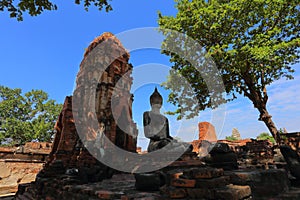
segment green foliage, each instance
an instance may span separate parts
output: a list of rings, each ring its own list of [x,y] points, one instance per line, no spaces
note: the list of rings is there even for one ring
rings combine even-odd
[[[233,94],[229,100],[234,98],[233,93],[238,93],[243,94],[252,100],[257,93],[262,99],[266,98],[264,92],[265,86],[282,77],[291,79],[293,70],[290,65],[299,61],[300,31],[300,25],[299,21],[300,15],[300,10],[299,2],[295,0],[290,1],[250,0],[234,0],[228,1],[218,0],[210,1],[196,0],[192,1],[186,0],[176,0],[176,6],[178,10],[176,17],[170,16],[163,16],[159,12],[159,24],[161,28],[174,30],[186,34],[195,40],[206,50],[207,54],[212,57],[222,75],[223,80],[227,94]],[[207,90],[203,79],[192,65],[185,60],[170,52],[163,52],[171,57],[171,61],[175,63],[173,67],[189,81],[199,97],[206,96],[211,92]],[[167,88],[172,90],[170,101],[176,104],[179,93],[175,86],[167,85]],[[200,101],[202,110],[210,106],[211,98],[205,102]],[[167,39],[164,45],[181,45],[182,41],[178,42],[173,38],[169,44]]]
[[[268,133],[262,133],[258,135],[256,139],[259,140],[268,140],[274,144],[275,143],[275,139]]]
[[[40,15],[43,11],[48,10],[57,10],[57,5],[48,0],[21,0],[17,1],[11,0],[0,0],[0,11],[2,11],[7,10],[9,13],[11,18],[17,18],[18,22],[23,20],[23,13],[27,11],[30,16],[35,16]],[[112,9],[111,5],[107,2],[110,0],[75,0],[76,5],[77,4],[81,4],[83,2],[85,10],[89,11],[88,10],[88,9],[91,5],[92,4],[100,10],[101,10],[105,7],[106,12],[108,12],[112,10]]]
[[[233,136],[226,136],[225,139],[229,141],[235,141],[239,139]]]
[[[33,90],[22,95],[21,89],[12,89],[4,86],[0,86],[0,144],[9,138],[13,140],[9,143],[25,144],[23,143],[34,140],[43,141],[50,141],[52,136],[54,133],[54,126],[57,119],[62,108],[62,104],[58,104],[53,100],[49,100],[47,93],[41,90]]]
[[[174,38],[174,34],[170,33],[165,30],[170,29],[185,34],[199,43],[207,53],[203,57],[211,57],[215,63],[222,77],[227,97],[221,101],[217,101],[213,98],[221,98],[213,92],[215,91],[209,91],[204,79],[196,68],[200,69],[204,74],[210,71],[204,65],[198,66],[194,66],[178,55],[172,52],[164,50],[163,53],[171,57],[170,61],[175,64],[171,67],[181,75],[185,77],[190,84],[194,91],[199,103],[199,109],[195,109],[187,104],[177,103],[180,101],[184,103],[181,88],[175,84],[170,84],[176,76],[170,75],[168,81],[164,85],[165,89],[170,89],[169,101],[180,108],[172,114],[182,115],[178,118],[185,116],[190,117],[184,113],[192,112],[193,116],[197,116],[199,111],[213,106],[212,102],[223,103],[235,99],[237,94],[242,94],[251,100],[260,113],[260,120],[265,122],[273,136],[277,135],[277,130],[268,113],[266,107],[268,98],[266,86],[281,78],[292,79],[294,70],[291,66],[299,61],[300,55],[300,6],[298,0],[285,1],[281,0],[229,0],[231,1],[217,0],[208,1],[200,0],[175,0],[178,12],[176,16],[164,16],[159,12],[159,25],[163,33],[167,36],[162,47],[175,46],[171,49],[180,49],[185,48],[188,55],[194,52],[193,48],[182,45],[186,41],[180,38]]]

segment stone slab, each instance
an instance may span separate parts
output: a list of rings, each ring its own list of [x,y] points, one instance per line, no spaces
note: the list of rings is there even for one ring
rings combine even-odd
[[[250,186],[244,186],[234,185],[230,184],[223,188],[217,189],[215,191],[215,199],[233,200],[239,200],[244,199],[251,196],[251,190]]]
[[[203,167],[205,168],[192,168],[191,170],[187,170],[183,172],[183,176],[194,179],[209,179],[219,177],[223,175],[224,175],[224,170],[221,168],[217,169],[219,168]]]
[[[207,189],[213,188],[222,187],[228,184],[230,178],[227,176],[221,176],[223,177],[219,177],[210,179],[198,179],[197,178],[195,187],[198,188],[209,188]]]
[[[178,187],[188,188],[192,188],[195,187],[196,183],[196,180],[188,179],[179,178],[171,180],[171,186]]]

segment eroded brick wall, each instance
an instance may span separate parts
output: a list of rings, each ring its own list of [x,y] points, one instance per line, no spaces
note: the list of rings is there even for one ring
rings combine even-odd
[[[29,183],[35,180],[37,174],[42,168],[45,162],[47,156],[50,152],[52,144],[50,143],[45,143],[31,142],[24,145],[25,146],[13,147],[0,147],[0,195],[3,195],[16,192],[19,184]]]

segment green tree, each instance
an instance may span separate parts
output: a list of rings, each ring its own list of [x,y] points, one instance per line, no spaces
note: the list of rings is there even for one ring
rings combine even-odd
[[[43,141],[50,141],[54,133],[54,126],[57,119],[62,108],[62,104],[58,104],[53,100],[49,100],[47,93],[41,90],[33,90],[22,95],[22,90],[17,88],[18,89],[12,89],[4,86],[0,86],[0,144],[6,139],[11,139],[13,144],[23,144],[26,142],[34,140]]]
[[[267,109],[268,95],[266,86],[281,78],[292,79],[294,70],[291,66],[299,61],[300,31],[300,6],[298,0],[285,1],[281,0],[197,0],[176,0],[176,7],[178,10],[177,16],[164,16],[159,12],[159,26],[164,30],[169,29],[177,31],[187,35],[197,41],[207,52],[206,56],[211,56],[221,74],[227,95],[223,102],[225,102],[235,99],[237,93],[245,96],[250,99],[254,106],[260,113],[259,120],[263,121],[276,141],[279,141],[279,134],[270,114]],[[189,82],[199,100],[199,110],[203,110],[212,106],[214,94],[208,90],[204,80],[194,66],[179,56],[169,51],[162,52],[170,56],[172,61],[175,64],[171,67],[186,78]],[[167,84],[172,81],[172,76],[170,76],[168,81],[165,85],[166,88],[172,90],[168,100],[174,104],[178,105],[178,101],[183,98],[177,85]],[[162,31],[167,36],[163,45],[174,45],[181,49],[183,41],[172,38],[172,34]],[[187,110],[191,112],[199,112],[188,105],[186,108],[181,108],[175,112],[179,113]]]
[[[274,138],[270,135],[268,134],[270,133],[262,133],[258,135],[256,139],[259,140],[268,140],[274,144],[275,142]]]
[[[43,11],[47,10],[51,11],[52,10],[57,10],[57,5],[52,2],[48,0],[21,0],[17,1],[11,0],[0,0],[0,11],[2,11],[7,10],[9,13],[11,18],[17,18],[18,22],[23,20],[23,13],[27,12],[31,16],[35,16],[40,15]],[[93,5],[101,11],[104,7],[107,13],[108,12],[112,10],[111,4],[107,3],[111,0],[75,0],[76,5],[77,4],[81,4],[83,2],[84,7],[88,12],[88,8],[92,5]]]
[[[235,137],[231,135],[232,136],[226,136],[225,139],[229,141],[235,141],[239,139]]]

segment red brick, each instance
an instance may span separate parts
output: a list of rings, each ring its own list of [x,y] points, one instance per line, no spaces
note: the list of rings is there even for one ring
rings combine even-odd
[[[100,190],[102,191],[96,191],[95,194],[99,197],[97,198],[104,199],[113,199],[114,195],[114,193],[110,191],[104,190]]]

